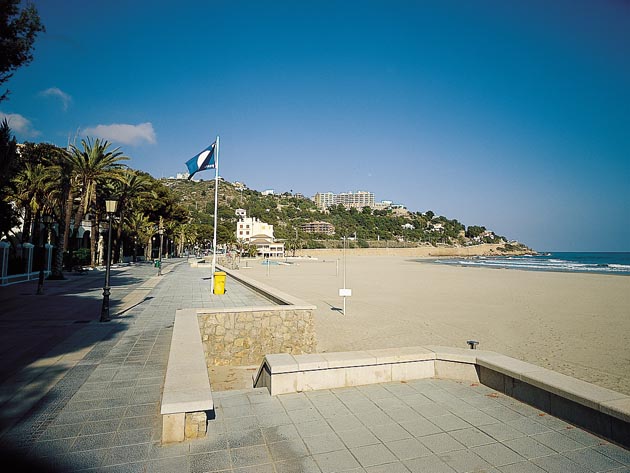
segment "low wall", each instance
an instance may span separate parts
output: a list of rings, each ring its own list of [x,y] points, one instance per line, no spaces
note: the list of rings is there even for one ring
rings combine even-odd
[[[277,353],[300,354],[313,352],[316,348],[316,341],[312,309],[287,306],[272,306],[256,308],[232,308],[205,313],[199,312],[198,319],[207,365],[212,366],[230,365],[235,366],[259,364],[267,353]]]

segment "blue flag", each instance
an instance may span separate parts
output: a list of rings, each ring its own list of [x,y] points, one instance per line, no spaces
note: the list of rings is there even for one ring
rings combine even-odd
[[[197,172],[209,169],[215,168],[215,153],[216,141],[207,148],[186,162],[189,173],[189,181],[193,176]]]

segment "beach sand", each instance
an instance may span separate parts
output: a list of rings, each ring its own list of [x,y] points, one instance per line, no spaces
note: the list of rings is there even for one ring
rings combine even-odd
[[[346,256],[346,287],[352,288],[352,297],[347,298],[345,315],[340,312],[343,302],[337,293],[343,285],[344,264],[341,254],[328,253],[329,257],[319,254],[317,260],[295,260],[293,265],[262,265],[260,260],[241,263],[239,272],[316,305],[315,322],[319,353],[423,345],[440,345],[467,348],[466,340],[479,340],[479,349],[492,350],[630,395],[630,277],[594,274],[559,273],[460,267],[422,262],[407,256]]]

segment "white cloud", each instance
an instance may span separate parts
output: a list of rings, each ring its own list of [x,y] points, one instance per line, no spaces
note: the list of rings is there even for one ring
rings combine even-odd
[[[52,87],[40,92],[40,95],[47,97],[57,97],[61,100],[64,112],[66,111],[69,105],[72,101],[72,97],[68,94],[64,92],[60,89],[56,87]]]
[[[28,119],[23,116],[19,114],[8,114],[0,111],[0,121],[6,119],[13,133],[20,135],[26,138],[33,138],[40,135],[41,133],[33,128],[32,123]]]
[[[82,135],[95,136],[104,139],[130,145],[136,145],[145,142],[151,144],[156,144],[156,135],[151,122],[136,125],[122,124],[100,125],[93,127],[89,127],[82,130]]]

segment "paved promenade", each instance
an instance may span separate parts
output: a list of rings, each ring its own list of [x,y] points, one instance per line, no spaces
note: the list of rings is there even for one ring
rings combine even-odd
[[[5,455],[21,462],[22,471],[189,472],[227,471],[232,472],[451,472],[480,471],[509,473],[526,472],[580,472],[603,471],[630,472],[629,452],[482,386],[443,380],[422,380],[270,397],[265,389],[214,392],[217,418],[210,422],[207,438],[169,446],[160,446],[161,424],[159,404],[176,308],[264,305],[263,297],[229,280],[225,296],[210,294],[209,270],[189,267],[184,260],[167,260],[160,278],[149,263],[113,269],[112,276],[112,323],[98,323],[104,273],[96,271],[64,281],[46,281],[45,295],[35,297],[36,282],[0,288],[0,358],[2,442]]]

